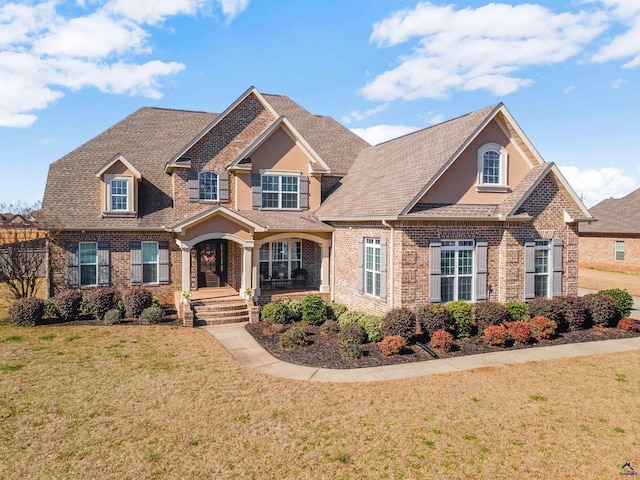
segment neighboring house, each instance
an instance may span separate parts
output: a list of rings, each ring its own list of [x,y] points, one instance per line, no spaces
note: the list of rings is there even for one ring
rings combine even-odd
[[[56,289],[109,285],[119,289],[132,285],[143,285],[168,302],[178,292],[229,285],[245,297],[248,288],[264,303],[274,291],[295,287],[317,290],[352,308],[381,313],[391,308],[462,299],[470,301],[524,299],[577,293],[578,223],[593,218],[553,163],[545,163],[502,103],[373,147],[331,118],[313,115],[286,97],[262,94],[252,87],[220,114],[149,108],[142,108],[50,166],[41,218],[63,232],[54,252],[66,267],[52,273]]]
[[[640,273],[640,188],[619,199],[610,198],[603,201],[591,208],[590,213],[599,221],[589,224],[582,224],[579,229],[580,239],[580,267],[592,268],[630,273]]]

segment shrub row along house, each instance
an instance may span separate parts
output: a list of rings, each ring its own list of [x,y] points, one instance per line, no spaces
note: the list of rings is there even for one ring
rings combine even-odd
[[[263,94],[251,87],[220,114],[144,107],[51,165],[43,203],[43,219],[63,232],[52,253],[63,267],[51,272],[54,289],[108,285],[118,289],[140,284],[168,303],[180,292],[228,286],[244,297],[254,295],[264,304],[271,294],[293,288],[318,291],[356,310],[381,314],[396,306],[416,307],[426,302],[516,300],[577,294],[578,222],[594,220],[554,164],[544,161],[502,103],[494,105],[373,147],[331,118],[313,115],[287,97]]]

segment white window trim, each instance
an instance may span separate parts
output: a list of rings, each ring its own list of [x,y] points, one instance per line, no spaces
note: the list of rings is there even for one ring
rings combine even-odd
[[[624,240],[615,240],[614,243],[614,260],[617,262],[624,262],[625,260],[625,244]],[[618,260],[618,253],[622,253],[622,258]],[[617,247],[621,246],[622,248],[620,249]]]
[[[211,171],[202,171],[198,173],[198,198],[200,202],[219,202],[220,196],[219,174],[215,172]],[[208,199],[202,198],[202,190],[200,189],[201,181],[201,176],[204,174],[211,174],[215,175],[216,191],[216,199]]]
[[[159,260],[159,241],[141,241],[141,250],[140,250],[142,269],[142,285],[159,285],[159,265],[160,267]],[[156,262],[144,262],[144,244],[155,244],[156,248]],[[153,265],[154,263],[156,266],[156,281],[152,282],[144,282],[144,265]]]
[[[278,207],[261,207],[262,210],[287,210],[298,211],[302,210],[300,207],[300,182],[301,172],[266,171],[261,170],[260,175],[261,195],[268,193],[278,193]],[[282,187],[282,177],[298,177],[297,192],[283,192]],[[278,177],[278,191],[266,190],[262,187],[262,181],[264,176],[274,176]],[[282,207],[282,197],[283,193],[291,194],[296,193],[296,199],[297,207]],[[262,201],[262,205],[264,205],[264,201]]]
[[[265,245],[268,245],[268,259],[266,260],[259,259],[259,264],[266,263],[268,264],[269,277],[273,279],[273,263],[287,263],[287,279],[291,279],[291,275],[293,270],[291,266],[292,262],[299,262],[299,268],[303,268],[302,259],[302,239],[281,239],[273,242],[265,242],[260,248]],[[273,243],[287,243],[287,259],[273,259]],[[292,243],[300,243],[299,254],[299,258],[292,258]]]
[[[552,244],[551,240],[542,239],[538,240],[535,240],[535,250],[547,250],[547,273],[540,273],[534,272],[534,293],[535,291],[535,278],[543,275],[547,277],[547,295],[543,298],[553,298],[552,286],[553,262],[553,257]],[[535,268],[535,255],[534,257],[534,270]]]
[[[364,273],[363,286],[365,295],[371,296],[375,298],[381,298],[381,296],[375,294],[376,288],[380,293],[381,271],[382,264],[380,263],[378,271],[374,268],[370,269],[367,268],[367,253],[368,249],[372,249],[375,258],[375,251],[378,251],[378,257],[382,263],[381,252],[381,238],[365,237],[364,242],[364,258],[363,265]],[[372,273],[372,291],[368,291],[367,278],[367,273]]]
[[[81,287],[94,287],[98,285],[99,266],[98,243],[96,242],[79,242],[78,251],[78,285]],[[82,263],[82,245],[91,244],[95,245],[96,256],[95,257],[95,263]],[[87,284],[82,284],[82,269],[83,265],[88,266],[95,265],[95,283]]]
[[[105,191],[105,205],[104,212],[111,212],[115,214],[122,213],[134,213],[134,187],[133,176],[125,175],[104,175]],[[119,209],[114,211],[112,208],[112,181],[127,181],[127,209],[123,210]]]
[[[463,301],[476,302],[476,265],[475,259],[476,255],[475,250],[475,241],[468,239],[464,239],[460,240],[441,240],[441,259],[444,251],[454,251],[454,275],[447,275],[441,272],[440,276],[442,281],[443,278],[454,278],[454,288],[453,301],[459,301],[459,292],[458,279],[461,277],[471,277],[471,299]],[[458,272],[459,251],[472,251],[472,269],[471,274],[466,274],[460,275]],[[471,242],[471,245],[460,245],[461,242]],[[446,245],[447,242],[454,242],[454,245]]]
[[[505,147],[495,143],[487,143],[480,147],[477,154],[477,173],[476,190],[479,192],[485,192],[504,193],[509,191],[509,186],[507,182],[508,162],[508,153]],[[483,183],[484,154],[489,151],[494,151],[498,152],[500,156],[499,179],[499,183]]]

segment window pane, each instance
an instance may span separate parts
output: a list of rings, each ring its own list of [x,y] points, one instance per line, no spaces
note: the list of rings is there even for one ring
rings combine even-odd
[[[93,264],[97,263],[97,243],[80,243],[80,264]]]
[[[153,263],[157,262],[158,258],[158,244],[155,242],[142,242],[142,259],[143,263]]]
[[[97,275],[96,277],[97,269],[97,265],[80,265],[80,285],[84,286],[95,285],[97,284]]]
[[[275,260],[279,260],[288,259],[288,242],[272,242],[272,258]]]
[[[471,275],[473,272],[473,250],[461,250],[458,254],[458,275]]]
[[[534,285],[534,292],[535,296],[539,296],[546,297],[548,294],[548,275],[536,275]]]
[[[283,193],[282,196],[282,207],[280,208],[298,208],[298,197],[297,193]]]
[[[458,280],[458,300],[464,300],[471,301],[472,297],[472,277],[460,277]]]
[[[454,277],[445,277],[441,279],[441,302],[449,302],[454,300]]]
[[[365,292],[368,294],[373,294],[373,272],[367,270],[366,275],[366,288]]]
[[[624,261],[624,241],[616,241],[615,244],[615,257],[616,261]]]
[[[269,260],[269,248],[270,244],[268,243],[264,243],[260,248],[260,261]]]
[[[368,270],[372,270],[373,268],[373,248],[368,246],[367,245],[365,252],[365,269]]]
[[[265,208],[278,208],[278,194],[276,193],[265,193],[263,190],[262,197],[262,207]]]
[[[127,210],[127,180],[111,180],[111,210]]]
[[[301,242],[291,242],[291,258],[294,259],[301,259]]]
[[[265,279],[269,279],[271,276],[269,270],[269,262],[262,262],[261,260],[260,265],[260,273],[264,278]]]
[[[486,151],[483,156],[483,184],[496,184],[500,183],[500,154],[495,151]]]
[[[151,264],[143,264],[143,283],[157,283],[157,264],[149,263]]]
[[[262,175],[262,190],[265,191],[275,191],[275,192],[279,191],[278,185],[279,183],[279,177],[275,175]]]
[[[285,192],[297,192],[298,190],[298,177],[291,177],[283,176],[282,178],[281,176],[282,186],[282,191]]]
[[[199,175],[199,198],[202,200],[217,200],[217,174],[210,172],[201,172]]]
[[[549,255],[549,250],[543,249],[545,250],[535,250],[534,259],[535,273],[548,273],[549,269],[549,263],[548,265]]]
[[[449,250],[441,250],[441,275],[454,275],[455,271],[455,251]]]

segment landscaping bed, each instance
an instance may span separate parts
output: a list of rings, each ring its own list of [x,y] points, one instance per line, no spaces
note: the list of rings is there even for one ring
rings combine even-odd
[[[248,332],[268,351],[277,358],[286,362],[305,366],[340,369],[361,368],[434,360],[434,358],[415,344],[405,347],[398,355],[384,356],[378,343],[370,343],[363,345],[362,357],[355,359],[346,359],[342,357],[339,348],[339,334],[322,334],[318,326],[308,326],[308,345],[297,349],[285,349],[280,347],[278,334],[264,334],[264,325],[260,323],[246,325]],[[439,352],[438,357],[444,358],[538,347],[625,338],[640,337],[640,332],[629,332],[614,328],[591,329],[560,333],[553,338],[525,344],[516,344],[506,347],[493,347],[485,344],[480,336],[456,339],[450,352]]]

